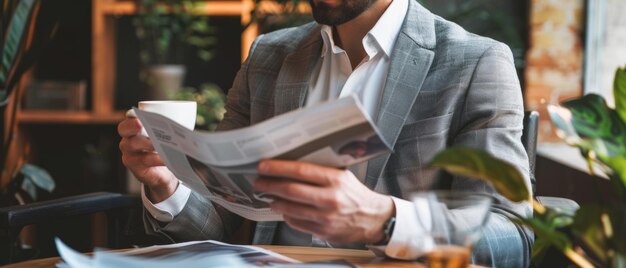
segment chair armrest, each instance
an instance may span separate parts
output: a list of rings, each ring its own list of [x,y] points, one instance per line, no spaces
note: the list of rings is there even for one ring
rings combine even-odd
[[[67,217],[92,214],[98,212],[102,212],[114,209],[125,208],[140,205],[139,198],[117,193],[97,192],[69,197],[23,205],[0,208],[0,228],[19,227],[34,224],[53,219],[61,219]]]

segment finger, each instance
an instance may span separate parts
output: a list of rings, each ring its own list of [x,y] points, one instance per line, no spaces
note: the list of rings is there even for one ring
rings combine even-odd
[[[315,207],[298,203],[292,202],[282,199],[277,199],[272,202],[271,207],[272,211],[285,215],[289,217],[301,220],[305,220],[315,222],[320,224],[324,224],[328,222],[328,212]]]
[[[118,125],[118,134],[122,137],[130,137],[136,135],[137,135],[141,132],[142,126],[140,122],[137,118],[126,118],[125,120],[121,121]]]
[[[258,168],[259,173],[266,176],[285,177],[294,179],[313,184],[322,185],[331,185],[336,178],[340,177],[343,170],[336,169],[299,161],[273,160],[264,160],[259,163]]]
[[[151,140],[147,138],[140,135],[135,135],[137,136],[132,136],[128,138],[123,138],[120,142],[119,147],[120,151],[127,153],[134,153],[149,152],[154,153],[155,149]]]
[[[123,164],[127,167],[133,169],[143,169],[158,166],[164,166],[165,164],[158,154],[154,153],[124,153],[122,157]]]
[[[254,185],[255,191],[262,192],[295,202],[324,208],[329,207],[333,207],[336,203],[329,189],[302,183],[297,181],[289,180],[278,180],[270,178],[260,178],[255,181]]]

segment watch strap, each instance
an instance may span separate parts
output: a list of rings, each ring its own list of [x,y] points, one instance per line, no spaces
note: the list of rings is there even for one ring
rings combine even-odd
[[[375,244],[376,245],[385,245],[389,243],[395,227],[396,218],[397,217],[393,216],[388,219],[387,220],[383,226],[383,239]]]

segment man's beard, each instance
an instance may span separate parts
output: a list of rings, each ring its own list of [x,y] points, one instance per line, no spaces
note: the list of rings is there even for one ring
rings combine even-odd
[[[333,8],[327,5],[323,1],[316,5],[312,0],[308,0],[311,6],[314,19],[319,23],[322,24],[334,26],[343,24],[355,18],[369,8],[375,0],[343,0],[339,6]]]

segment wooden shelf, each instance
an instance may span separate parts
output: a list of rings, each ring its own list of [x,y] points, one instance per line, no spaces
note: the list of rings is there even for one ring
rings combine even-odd
[[[116,21],[119,16],[135,15],[137,11],[136,1],[120,0],[92,0],[92,73],[91,98],[87,101],[92,104],[92,111],[19,111],[18,116],[20,124],[39,124],[54,123],[77,124],[115,124],[124,118],[124,111],[114,111],[115,80],[116,58],[110,55],[116,55]],[[207,0],[198,4],[196,13],[214,16],[240,16],[241,25],[248,25],[241,35],[241,61],[245,60],[252,42],[258,35],[258,26],[252,21],[251,14],[255,4],[255,0]],[[279,13],[284,11],[282,6],[274,2],[264,1],[259,4],[257,11],[263,14]],[[302,3],[297,8],[298,12],[305,13],[311,12],[308,3]]]
[[[254,3],[250,1],[232,0],[219,0],[217,1],[207,1],[203,3],[198,3],[195,12],[197,14],[202,14],[214,16],[248,16],[254,7]],[[102,6],[101,14],[117,16],[132,15],[136,14],[137,8],[135,2],[112,2]],[[273,14],[284,12],[283,6],[275,2],[260,2],[258,8],[259,13]],[[306,3],[301,3],[298,7],[298,12],[303,13],[310,13],[310,6]]]
[[[243,8],[250,8],[244,2],[240,1],[209,1],[207,2],[198,4],[198,14],[214,15],[225,16],[240,16],[246,10]],[[132,15],[136,13],[136,4],[133,2],[115,2],[103,6],[101,11],[107,15]]]
[[[22,124],[46,124],[50,123],[81,124],[116,124],[125,118],[125,112],[121,111],[116,111],[110,114],[97,114],[87,111],[47,111],[43,110],[39,111],[33,111],[23,110],[18,113],[18,121]]]

